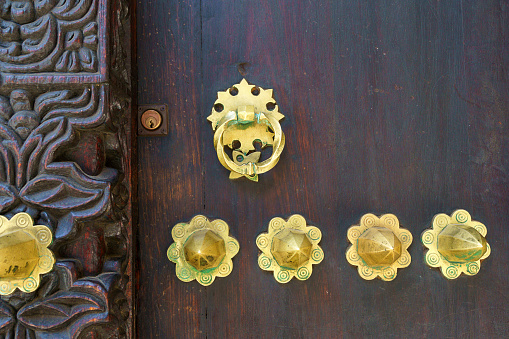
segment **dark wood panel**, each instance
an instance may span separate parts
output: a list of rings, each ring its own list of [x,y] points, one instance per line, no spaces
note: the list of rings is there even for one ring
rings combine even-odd
[[[133,263],[131,254],[132,230],[132,168],[136,166],[133,144],[131,110],[131,69],[129,23],[129,0],[58,1],[44,0],[40,1],[1,1],[0,60],[0,241],[2,264],[11,267],[0,275],[0,338],[124,338],[133,336],[134,310],[132,288]],[[21,227],[17,230],[10,228],[8,221]]]
[[[172,241],[170,232],[173,225],[180,220],[190,219],[194,214],[203,213],[203,186],[202,171],[204,166],[199,148],[202,121],[199,117],[202,97],[201,91],[200,12],[199,2],[143,1],[138,3],[137,13],[138,100],[139,104],[168,103],[170,111],[170,134],[166,137],[140,138],[138,145],[139,159],[138,177],[139,181],[138,278],[138,290],[137,330],[139,338],[172,338],[179,334],[189,336],[205,334],[206,298],[207,290],[198,284],[183,284],[176,278],[174,264],[168,261],[166,251]]]
[[[140,327],[139,337],[170,337],[200,333],[212,337],[334,337],[343,336],[436,337],[509,336],[507,298],[509,249],[508,214],[508,60],[508,3],[495,1],[446,3],[438,1],[353,2],[349,1],[277,1],[243,2],[234,1],[170,2],[139,3],[139,99],[141,103],[167,101],[173,106],[170,137],[157,139],[140,139],[140,320],[151,319]],[[259,183],[229,180],[227,171],[219,164],[212,146],[213,133],[206,119],[218,92],[244,78],[264,88],[272,88],[285,119],[281,124],[288,140],[280,162],[273,170],[261,176]],[[170,228],[198,213],[227,221],[242,246],[229,277],[216,280],[210,287],[181,283],[174,274],[174,265],[166,261],[165,251],[171,242]],[[449,212],[462,207],[488,226],[488,237],[493,251],[477,276],[449,281],[424,264],[420,235],[436,213]],[[345,259],[347,228],[367,212],[396,214],[403,226],[411,231],[415,239],[410,249],[413,263],[392,282],[363,281]],[[256,239],[273,216],[287,216],[298,212],[323,231],[324,262],[317,266],[309,280],[278,285],[271,274],[258,269]]]

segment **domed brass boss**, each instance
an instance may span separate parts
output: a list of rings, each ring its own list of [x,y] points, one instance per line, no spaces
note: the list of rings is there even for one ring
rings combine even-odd
[[[267,172],[277,164],[285,144],[285,137],[279,122],[285,116],[278,111],[278,106],[272,96],[272,89],[267,90],[250,84],[244,78],[240,83],[233,86],[228,90],[218,92],[218,98],[214,104],[211,115],[207,118],[212,124],[212,128],[215,132],[214,137],[214,146],[219,160],[224,167],[231,171],[229,179],[236,179],[244,176],[253,181],[258,181],[258,175]],[[259,143],[262,149],[268,146],[273,148],[272,155],[267,159],[260,162],[261,152],[256,150],[255,143]],[[227,145],[232,151],[232,159],[228,156],[224,149]]]
[[[52,270],[55,260],[53,253],[47,247],[52,243],[52,233],[48,227],[41,225],[33,225],[33,221],[29,214],[25,213],[18,213],[9,220],[3,216],[0,217],[0,295],[7,295],[13,293],[16,288],[24,292],[29,293],[34,291],[38,288],[40,281],[40,275],[48,272]]]
[[[485,238],[487,231],[486,226],[479,222],[471,220],[470,214],[464,210],[457,210],[450,216],[443,214],[438,214],[433,218],[432,229],[425,230],[422,234],[421,239],[423,244],[429,249],[425,256],[425,260],[428,265],[432,267],[440,267],[442,274],[449,279],[455,279],[462,273],[469,275],[476,275],[480,269],[481,261],[485,259],[490,255],[491,251],[490,247]]]
[[[412,244],[412,234],[407,230],[399,227],[399,222],[396,216],[391,214],[382,215],[380,218],[372,214],[366,214],[361,219],[359,225],[355,225],[349,228],[347,235],[348,239],[352,244],[348,249],[346,253],[347,261],[351,264],[358,267],[359,274],[363,279],[370,280],[378,277],[386,281],[390,281],[396,278],[398,268],[403,268],[409,266],[411,262],[411,257],[407,249]]]
[[[321,232],[317,227],[311,226],[307,226],[305,218],[297,214],[290,217],[287,221],[278,217],[272,219],[269,224],[268,233],[263,233],[258,236],[256,242],[258,247],[262,252],[258,258],[258,263],[261,269],[269,271],[273,271],[274,277],[279,283],[288,283],[294,276],[300,280],[306,280],[312,275],[312,264],[318,264],[323,260],[324,256],[323,250],[318,245],[321,239]]]
[[[229,228],[225,221],[218,219],[210,222],[204,215],[197,215],[188,223],[180,223],[174,226],[172,230],[172,235],[174,242],[167,251],[167,255],[170,261],[176,263],[176,273],[178,278],[186,283],[196,279],[201,284],[205,286],[212,284],[216,277],[224,277],[230,274],[233,268],[232,258],[239,252],[239,243],[233,237],[229,236]]]

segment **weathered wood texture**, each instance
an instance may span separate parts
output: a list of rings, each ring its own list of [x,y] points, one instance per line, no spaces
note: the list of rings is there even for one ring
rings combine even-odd
[[[24,0],[20,1],[1,1],[0,62],[0,213],[9,218],[20,212],[26,212],[39,224],[49,226],[54,236],[50,248],[57,258],[54,270],[43,276],[38,290],[30,293],[17,291],[0,299],[0,338],[107,338],[130,337],[132,332],[131,257],[131,166],[134,152],[130,114],[130,44],[128,3],[124,0],[88,0],[82,1]]]
[[[238,337],[288,338],[309,337],[481,337],[500,338],[509,336],[509,230],[509,113],[509,3],[505,1],[204,1],[138,0],[138,99],[140,103],[169,103],[171,113],[169,137],[139,139],[139,200],[140,206],[137,335],[142,338],[210,337],[215,338]],[[218,92],[243,79],[265,88],[274,88],[275,97],[285,118],[282,123],[287,143],[279,164],[256,183],[245,180],[231,181],[217,159],[212,142],[213,133],[206,119]],[[166,259],[166,251],[171,242],[171,226],[198,214],[227,221],[242,250],[234,259],[234,272],[205,288],[195,282],[185,284],[175,277],[175,265]],[[450,213],[460,207],[468,210],[475,219],[487,224],[492,253],[476,276],[448,280],[424,264],[420,235],[438,212]],[[347,229],[367,213],[394,213],[414,237],[411,267],[399,271],[393,282],[363,281],[345,259]],[[287,216],[298,212],[323,231],[324,261],[314,269],[310,280],[279,285],[269,273],[258,269],[256,239],[273,216]]]

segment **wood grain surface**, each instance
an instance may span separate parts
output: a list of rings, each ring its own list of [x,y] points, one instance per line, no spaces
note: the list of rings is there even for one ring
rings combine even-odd
[[[167,137],[139,138],[138,196],[139,204],[137,294],[137,333],[140,338],[206,337],[210,338],[465,337],[503,338],[509,336],[509,159],[509,2],[505,1],[258,1],[197,1],[139,0],[137,6],[138,103],[169,103],[171,128]],[[283,114],[282,128],[286,135],[286,146],[278,165],[255,183],[245,180],[231,181],[216,156],[212,141],[213,133],[207,119],[217,94],[243,79],[264,88],[271,88]],[[196,213],[225,220],[242,247],[234,260],[234,270],[227,278],[219,278],[209,287],[179,281],[175,274],[175,265],[166,258],[166,250],[172,242],[170,230],[176,223],[189,221]],[[487,225],[492,254],[482,265],[479,274],[450,281],[425,264],[420,235],[438,212],[450,213],[459,208],[467,209],[474,219]],[[415,238],[410,248],[413,263],[390,282],[362,280],[345,258],[347,229],[368,212],[379,214],[394,213]],[[275,216],[287,217],[295,213],[302,214],[310,224],[320,227],[325,260],[314,269],[310,280],[279,285],[270,273],[258,269],[255,239]]]
[[[8,1],[1,0],[0,5],[0,227],[1,262],[8,269],[0,274],[0,338],[129,338],[134,336],[134,299],[132,294],[133,260],[132,255],[132,217],[136,169],[135,136],[131,132],[134,120],[130,118],[131,106],[130,0],[56,1],[52,0]],[[30,236],[30,224],[45,228]],[[9,219],[21,229],[9,229]],[[19,263],[25,257],[26,265]]]

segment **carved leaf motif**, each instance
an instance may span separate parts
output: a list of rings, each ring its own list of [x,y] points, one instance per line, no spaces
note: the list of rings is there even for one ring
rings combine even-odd
[[[21,193],[22,198],[27,202],[38,206],[45,210],[49,210],[66,211],[88,206],[101,199],[104,190],[86,187],[66,177],[41,174],[26,184]]]
[[[22,44],[22,53],[15,61],[31,62],[40,60],[48,52],[54,48],[57,43],[57,24],[53,17],[47,14],[46,16],[42,17],[36,21],[26,25],[21,26],[21,36],[25,39]]]
[[[89,293],[71,290],[69,291],[60,291],[44,299],[25,306],[18,311],[18,320],[25,326],[38,330],[49,330],[57,328],[66,324],[78,318],[90,313],[100,313],[106,311],[106,303],[103,298],[99,298]]]
[[[46,14],[54,7],[58,0],[38,0],[34,2],[36,12],[38,16],[42,16]]]
[[[81,94],[72,99],[73,97],[72,92],[68,90],[55,91],[44,93],[37,97],[35,101],[34,108],[37,113],[45,120],[53,118],[51,117],[53,116],[45,117],[49,112],[54,111],[58,109],[63,107],[72,108],[84,106],[89,100],[90,89],[86,88]]]
[[[116,317],[112,315],[112,302],[116,302],[115,295],[117,291],[120,275],[116,273],[103,273],[96,277],[77,279],[76,265],[73,261],[57,262],[57,269],[59,273],[63,289],[51,295],[43,297],[21,308],[17,314],[18,324],[31,331],[35,330],[39,334],[43,335],[45,331],[51,331],[51,338],[78,338],[90,325],[111,326],[117,329]]]
[[[21,143],[21,141],[14,131],[8,126],[0,123],[0,180],[8,182],[14,185],[16,172],[16,167],[14,164],[15,160],[16,160],[11,151],[13,149],[17,149]]]
[[[30,64],[30,68],[44,67],[46,64],[50,64],[51,60],[44,59],[51,51],[55,49],[57,42],[57,21],[50,15],[46,15],[33,22],[20,26],[20,37],[23,39],[21,43],[17,41],[9,43],[4,47],[0,48],[0,60],[7,64],[0,64],[1,71],[21,71],[27,67],[18,64]]]
[[[86,16],[90,15],[89,13],[96,10],[97,0],[83,0],[79,1],[68,1],[60,2],[57,7],[54,8],[53,13],[57,18],[67,21],[78,20]]]
[[[9,305],[3,302],[0,302],[0,333],[4,333],[10,329],[14,325],[15,321],[15,312],[13,308]]]
[[[16,201],[17,197],[17,192],[15,188],[11,185],[8,184],[4,182],[0,182],[0,212],[2,212],[6,210]]]
[[[104,87],[98,88],[93,86],[90,88],[85,88],[80,95],[74,96],[72,92],[67,90],[50,92],[40,95],[35,101],[34,108],[43,121],[49,120],[58,117],[63,116],[67,117],[71,125],[77,128],[92,128],[100,126],[106,121],[108,116],[105,112],[104,106],[105,98],[105,91]]]
[[[4,5],[0,5],[3,14],[2,27],[0,31],[0,71],[18,73],[52,71],[56,70],[62,72],[77,72],[81,70],[88,72],[96,72],[98,63],[96,50],[97,38],[92,34],[86,37],[86,42],[82,39],[71,47],[65,43],[64,38],[67,33],[74,30],[85,33],[85,26],[97,19],[99,2],[103,3],[108,0],[76,0],[70,1],[48,0],[24,1],[9,1]],[[83,46],[88,49],[82,51]]]
[[[111,184],[117,176],[117,171],[106,167],[99,176],[91,177],[86,175],[73,163],[62,162],[49,164],[45,174],[40,174],[26,184],[20,193],[21,200],[28,204],[56,215],[60,215],[55,235],[56,240],[67,236],[75,230],[76,221],[83,219],[98,218],[110,208],[110,192]]]
[[[25,327],[19,322],[17,322],[15,328],[14,332],[12,336],[12,337],[18,339],[36,339],[36,336],[33,330]]]
[[[69,259],[57,262],[52,272],[44,276],[36,292],[8,296],[0,298],[0,338],[83,338],[93,336],[120,337],[127,332],[129,308],[124,294],[126,265],[124,257],[116,257],[120,251],[109,249],[119,246],[127,246],[120,232],[124,226],[117,219],[127,220],[127,213],[116,206],[129,203],[129,190],[123,194],[116,192],[117,204],[112,208],[111,191],[120,179],[128,188],[127,179],[119,176],[116,169],[122,170],[127,139],[113,139],[114,129],[124,127],[123,115],[128,113],[128,99],[123,97],[124,107],[115,100],[117,95],[124,95],[111,90],[116,84],[109,84],[110,74],[117,72],[126,72],[124,62],[130,62],[125,52],[113,62],[107,41],[113,41],[111,48],[127,39],[116,36],[121,24],[114,19],[123,17],[128,24],[126,0],[0,0],[2,14],[0,34],[0,69],[4,91],[0,97],[0,214],[9,217],[21,211],[28,213],[39,223],[50,226],[55,241],[54,248],[57,257]],[[102,256],[96,268],[85,270],[85,275],[95,277],[84,277],[78,255],[63,256],[62,245],[73,240],[78,243],[77,230],[89,227],[102,234],[106,229],[109,237],[100,240],[104,257],[119,261],[116,266],[106,265]],[[82,245],[83,261],[100,254],[101,249],[91,248],[87,244]],[[125,13],[117,9],[124,3]],[[58,74],[54,72],[75,72],[72,74]],[[69,155],[69,150],[75,151],[75,157]],[[107,168],[109,164],[117,169]]]
[[[36,209],[47,211],[59,220],[55,233],[55,239],[65,238],[76,231],[76,221],[100,217],[110,208],[110,188],[118,176],[116,170],[105,168],[88,176],[76,163],[67,161],[54,161],[61,151],[74,142],[80,130],[95,128],[101,131],[109,131],[109,115],[105,106],[107,101],[105,86],[90,86],[79,92],[64,90],[48,92],[38,96],[34,103],[34,110],[42,122],[29,134],[24,143],[8,125],[0,123],[0,179],[5,183],[0,186],[0,211],[7,210],[20,201]]]
[[[26,181],[34,178],[38,173],[42,172],[53,159],[57,148],[71,141],[74,135],[74,132],[65,119],[61,118],[44,122],[32,132],[25,142],[20,152],[22,164],[26,164],[26,170],[18,172],[17,186],[22,187]]]

